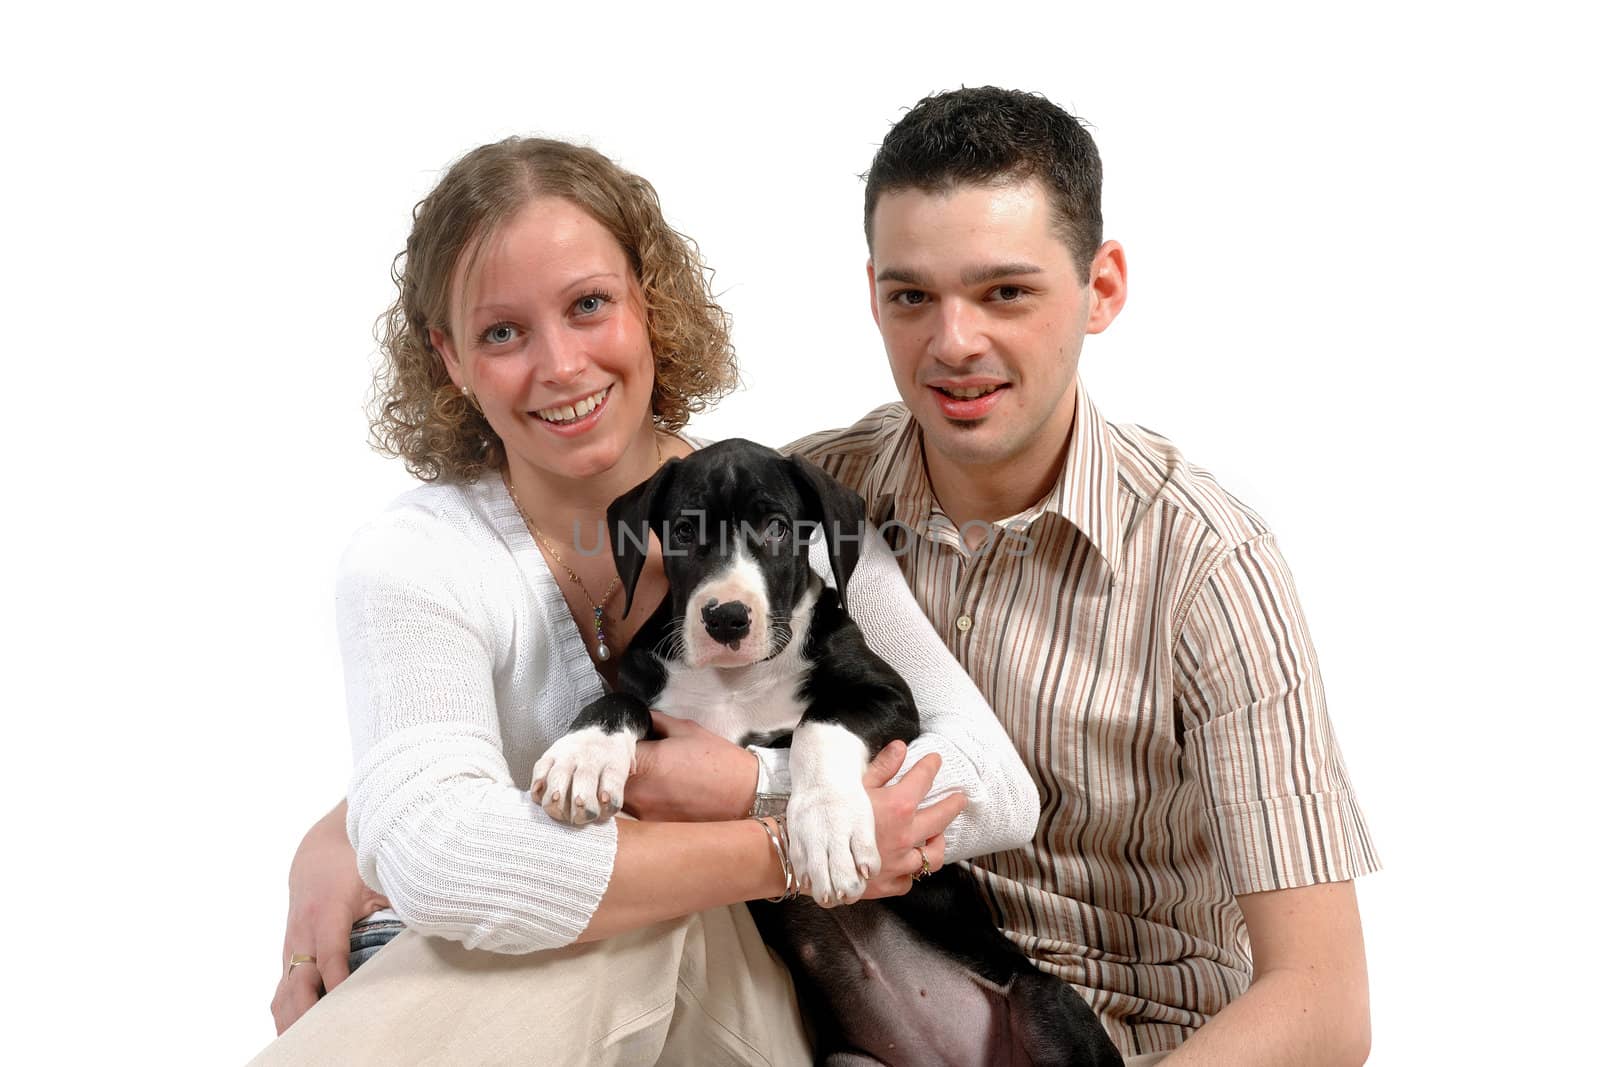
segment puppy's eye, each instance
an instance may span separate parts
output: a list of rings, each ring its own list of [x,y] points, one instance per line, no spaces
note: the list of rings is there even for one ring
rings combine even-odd
[[[770,546],[776,546],[782,543],[788,536],[790,529],[789,523],[782,516],[773,516],[768,520],[763,532],[764,542]]]
[[[693,522],[686,518],[680,518],[673,523],[670,533],[671,539],[675,546],[686,547],[696,542],[696,528]]]

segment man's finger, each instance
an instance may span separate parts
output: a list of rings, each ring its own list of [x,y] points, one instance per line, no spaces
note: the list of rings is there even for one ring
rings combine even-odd
[[[904,761],[907,749],[905,742],[895,739],[887,745],[870,761],[863,778],[866,788],[881,788],[893,777]]]
[[[942,765],[942,757],[936,752],[922,757],[907,771],[899,784],[914,790],[919,800],[931,790],[935,778]]]
[[[966,794],[957,792],[952,794],[925,808],[919,810],[912,820],[912,836],[920,842],[942,834],[949,824],[966,807],[967,799]]]

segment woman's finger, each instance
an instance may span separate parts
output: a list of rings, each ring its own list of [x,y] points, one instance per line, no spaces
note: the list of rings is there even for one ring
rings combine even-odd
[[[330,992],[349,976],[349,949],[352,925],[348,917],[335,914],[320,921],[316,930],[314,954],[316,958],[315,968],[320,976],[324,992]]]
[[[272,1012],[277,1031],[280,1035],[316,1003],[319,998],[319,979],[314,966],[301,965],[286,973],[281,979],[272,1004]]]

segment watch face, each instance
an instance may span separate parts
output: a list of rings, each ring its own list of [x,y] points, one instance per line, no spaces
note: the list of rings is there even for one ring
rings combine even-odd
[[[786,810],[787,795],[775,794],[757,793],[750,812],[751,817],[766,817],[784,814]]]

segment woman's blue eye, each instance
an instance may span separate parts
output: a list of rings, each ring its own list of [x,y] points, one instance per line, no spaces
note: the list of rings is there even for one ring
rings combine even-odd
[[[576,309],[583,314],[593,314],[601,309],[604,304],[604,298],[596,293],[579,298],[575,305]]]
[[[515,328],[507,324],[501,323],[490,327],[483,335],[485,340],[493,344],[506,344],[515,338]]]

